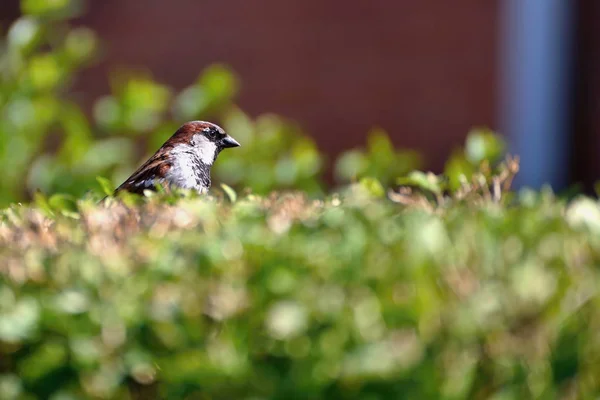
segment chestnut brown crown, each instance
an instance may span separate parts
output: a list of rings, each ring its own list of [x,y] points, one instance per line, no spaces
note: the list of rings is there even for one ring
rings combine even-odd
[[[215,143],[218,149],[237,147],[241,145],[234,139],[230,136],[219,126],[213,123],[205,121],[191,121],[182,125],[174,134],[166,144],[172,141],[171,145],[182,144],[192,144],[194,135],[201,134],[207,138],[211,142]]]

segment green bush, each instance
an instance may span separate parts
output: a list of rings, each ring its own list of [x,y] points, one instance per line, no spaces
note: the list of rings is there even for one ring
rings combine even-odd
[[[600,252],[600,203],[585,197],[567,204],[549,192],[521,191],[515,199],[504,195],[498,202],[479,187],[465,202],[456,194],[446,195],[443,203],[400,205],[380,196],[366,180],[323,200],[311,200],[301,193],[282,193],[264,198],[254,195],[203,198],[156,195],[146,199],[127,197],[98,206],[99,193],[76,201],[65,196],[37,197],[35,206],[12,206],[2,212],[0,227],[0,391],[5,398],[34,398],[253,399],[524,398],[595,397],[599,392],[597,353],[600,349],[596,325],[600,320],[597,304]]]

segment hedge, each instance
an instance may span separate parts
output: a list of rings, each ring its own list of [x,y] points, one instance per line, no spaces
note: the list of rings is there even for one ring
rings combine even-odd
[[[74,200],[65,196],[38,197],[32,205],[14,205],[2,211],[0,227],[0,394],[7,399],[325,399],[595,398],[600,392],[600,315],[598,299],[600,248],[600,206],[597,200],[581,196],[570,203],[557,197],[549,190],[515,192],[499,201],[482,195],[478,200],[449,198],[442,202],[400,204],[374,190],[372,182],[364,181],[323,199],[311,199],[299,192],[275,193],[270,196],[237,195],[230,189],[208,197],[157,195],[142,199],[122,198],[99,204],[97,194]]]

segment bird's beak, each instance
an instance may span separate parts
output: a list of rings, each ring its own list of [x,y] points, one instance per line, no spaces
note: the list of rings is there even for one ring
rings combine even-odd
[[[223,148],[228,148],[239,147],[240,145],[235,139],[228,135],[226,135],[225,138],[223,138],[221,142]]]

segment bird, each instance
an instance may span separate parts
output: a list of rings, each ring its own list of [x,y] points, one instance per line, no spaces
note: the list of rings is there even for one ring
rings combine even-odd
[[[223,149],[239,147],[239,143],[219,126],[213,123],[205,121],[190,121],[185,123],[143,164],[115,190],[115,194],[121,191],[127,191],[132,193],[143,194],[145,190],[156,190],[157,185],[163,186],[166,190],[177,189],[191,189],[200,194],[205,194],[211,186],[211,168],[218,155]]]

